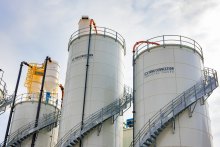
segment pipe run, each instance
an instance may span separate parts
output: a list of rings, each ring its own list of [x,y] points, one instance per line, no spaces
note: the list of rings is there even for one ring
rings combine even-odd
[[[135,91],[136,93],[135,88],[135,75],[134,77],[135,73],[135,52],[133,49],[133,62],[132,60],[133,64],[132,62],[133,66],[133,112],[132,110],[133,116],[133,138],[132,139],[134,144],[135,138],[135,130],[136,118],[136,114],[135,110],[136,112],[135,103]],[[135,44],[134,47],[136,46]]]
[[[62,84],[59,84],[60,89],[62,93],[61,101],[62,99],[63,101],[64,93],[64,88]]]
[[[93,24],[94,29],[95,29],[97,35],[97,30],[95,22],[92,18],[90,21],[90,28]]]
[[[38,125],[38,122],[40,114],[41,104],[43,95],[44,87],[45,78],[46,76],[47,64],[48,60],[50,62],[52,62],[50,57],[47,56],[45,60],[44,74],[43,75],[41,86],[40,94],[38,104],[36,117],[35,122],[35,129]],[[37,136],[37,132],[33,134],[32,139],[31,147],[34,147],[35,145],[36,140]]]
[[[14,95],[12,103],[10,112],[7,126],[4,140],[3,147],[6,147],[7,141],[9,135],[10,125],[11,127],[11,122],[14,110],[16,98],[17,97],[17,93],[20,81],[20,79],[22,71],[23,65],[25,65],[31,68],[32,68],[32,66],[26,62],[24,61],[20,63],[20,67],[18,76],[15,89]]]
[[[135,52],[136,48],[137,45],[145,43],[148,44],[161,45],[159,43],[146,41],[139,41],[135,43],[133,47],[133,52]]]
[[[90,21],[89,39],[88,45],[87,56],[86,71],[85,79],[84,92],[83,102],[82,117],[81,126],[81,130],[83,130],[84,117],[85,111],[85,109],[86,96],[87,88],[88,75],[89,67],[89,57],[90,51],[91,41],[92,33],[91,35],[92,27],[92,23],[94,26],[94,22],[92,18]],[[82,142],[80,139],[80,147],[82,147]]]
[[[62,84],[59,84],[60,89],[62,94],[61,101],[61,109],[62,107],[64,94],[64,88]]]
[[[133,144],[135,140],[135,130],[136,116],[135,100],[135,91],[136,93],[135,86],[135,75],[134,77],[135,73],[135,54],[136,46],[144,43],[149,44],[160,45],[159,43],[146,41],[139,41],[135,43],[133,47],[133,52],[132,50],[133,54],[133,64],[132,62],[133,66],[133,112],[132,110],[133,116]]]

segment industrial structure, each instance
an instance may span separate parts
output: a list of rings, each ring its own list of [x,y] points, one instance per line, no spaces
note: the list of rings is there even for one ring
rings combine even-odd
[[[202,49],[196,41],[184,36],[170,35],[164,35],[149,39],[146,41],[137,42],[134,46],[133,50],[134,94],[134,141],[130,146],[148,146],[152,145],[161,146],[187,146],[212,147],[212,136],[210,130],[210,120],[207,108],[208,106],[206,100],[210,95],[214,89],[218,86],[217,75],[216,71],[208,68],[204,68],[204,61]]]
[[[45,66],[45,63],[44,63],[40,65],[36,64],[30,64],[30,67],[28,67],[27,77],[26,78],[25,85],[27,88],[27,94],[23,94],[19,96],[16,97],[16,104],[14,109],[14,113],[11,126],[11,132],[16,132],[23,127],[24,124],[27,124],[35,121],[38,109],[36,109],[38,106],[38,102],[40,94],[41,84]],[[39,117],[43,117],[43,116],[54,112],[59,111],[58,104],[56,101],[58,101],[58,97],[57,93],[58,87],[59,65],[54,61],[50,62],[48,62],[46,75],[43,94],[42,99],[42,105],[41,105]],[[19,146],[30,147],[32,143],[33,144],[37,146],[50,146],[55,144],[56,142],[56,137],[54,137],[58,130],[54,129],[50,131],[47,130],[50,128],[46,128],[46,129],[39,132],[35,143],[34,144],[33,136],[28,139],[24,140]]]
[[[9,135],[6,140],[7,144],[2,143],[0,146],[18,146],[26,147],[35,146],[53,146],[57,143],[57,138],[58,128],[55,128],[57,124],[52,124],[55,125],[48,128],[44,128],[48,126],[46,122],[52,118],[58,120],[57,115],[60,110],[60,103],[58,99],[58,87],[59,67],[58,62],[52,61],[47,63],[47,67],[46,66],[46,63],[41,64],[37,64],[33,63],[29,64],[25,63],[28,65],[28,70],[25,83],[25,87],[27,87],[27,93],[19,95],[15,97],[13,102],[13,96],[9,96],[8,101],[5,101],[5,107],[8,105],[13,108],[13,116],[10,125],[10,131]],[[44,73],[45,75],[44,88],[42,92],[41,91],[42,80]],[[40,94],[42,99],[39,104],[39,100]],[[43,129],[38,133],[39,129],[37,128]],[[14,106],[11,106],[12,101],[14,104]],[[47,70],[46,74],[44,71],[46,71],[45,68],[47,68]],[[42,103],[40,106],[40,109],[38,105]]]
[[[9,119],[4,142],[0,144],[0,147],[45,147],[68,147],[72,146],[81,147],[160,147],[166,146],[169,147],[177,146],[208,147],[212,147],[212,137],[210,129],[210,121],[206,99],[210,96],[213,90],[218,87],[217,71],[204,67],[204,59],[202,49],[196,41],[187,37],[176,35],[165,35],[156,37],[135,43],[133,50],[133,91],[125,85],[125,65],[124,61],[126,53],[126,47],[124,38],[117,32],[111,29],[103,27],[97,27],[93,19],[83,15],[79,22],[79,29],[71,35],[68,46],[69,57],[67,66],[65,86],[59,85],[59,64],[48,56],[43,64],[21,62],[17,83],[15,88],[15,92],[11,95],[7,95],[6,85],[3,79],[3,71],[0,69],[0,114],[4,112],[7,108],[11,108]],[[23,65],[27,65],[28,69],[25,84],[27,90],[26,94],[17,95],[17,93]],[[121,115],[133,105],[133,118],[127,120],[123,129],[123,119]],[[58,95],[59,86],[62,92]]]
[[[70,130],[80,122],[81,131],[90,126],[86,126],[86,118],[90,116],[94,113],[115,101],[117,101],[124,96],[125,92],[124,87],[124,57],[126,53],[125,42],[120,34],[108,28],[96,27],[96,26],[93,20],[87,17],[83,17],[79,22],[79,30],[74,33],[71,37],[68,48],[69,54],[66,76],[65,89],[65,93],[59,131],[59,141],[58,146],[61,146],[65,144],[74,144],[74,140],[69,142],[63,138],[70,137],[66,139],[76,139],[70,135],[76,131]],[[97,131],[95,130],[91,131],[90,135],[83,137],[83,139],[77,139],[80,146],[100,147],[107,146],[118,147],[122,146],[122,136],[123,122],[121,116],[115,116],[99,126]]]

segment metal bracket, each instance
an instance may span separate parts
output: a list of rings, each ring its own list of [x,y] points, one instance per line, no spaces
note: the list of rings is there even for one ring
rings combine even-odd
[[[195,103],[188,107],[188,113],[189,117],[192,117],[192,113],[194,112],[197,102],[197,100]]]
[[[122,109],[119,113],[120,116],[123,116],[123,112],[124,113]]]
[[[200,97],[200,105],[204,105],[205,104],[205,100],[204,95],[201,99]]]
[[[118,118],[119,114],[117,116],[117,114],[113,116],[112,117],[112,122],[114,125],[115,120]],[[120,113],[120,112],[119,111],[119,113]]]
[[[175,134],[175,126],[176,128],[175,121],[175,116],[172,120],[172,133]]]
[[[114,116],[112,116],[111,119],[111,123],[114,124]]]
[[[111,120],[112,124],[114,124],[115,119],[114,116],[114,114],[111,118],[112,122]]]
[[[101,123],[97,128],[97,136],[99,136],[103,125],[103,123]]]

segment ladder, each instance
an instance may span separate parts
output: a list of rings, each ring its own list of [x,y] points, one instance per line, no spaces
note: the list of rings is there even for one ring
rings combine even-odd
[[[82,129],[81,128],[81,123],[78,124],[73,128],[65,135],[61,138],[55,146],[56,147],[68,147],[72,146],[76,144],[86,135],[94,129],[103,123],[110,118],[114,119],[115,115],[116,117],[124,112],[131,107],[131,103],[133,99],[132,92],[125,92],[123,96],[123,97],[104,107],[96,112],[85,118]]]
[[[57,126],[58,121],[61,115],[60,116],[60,111],[56,111],[58,112],[53,112],[49,114],[47,114],[40,118],[38,122],[37,121],[38,125],[39,126],[35,127],[35,121],[33,121],[23,126],[8,136],[10,137],[7,138],[7,142],[6,146],[9,147],[9,146],[14,147],[18,146],[20,143],[34,133],[43,129],[50,126],[51,128],[49,129],[51,129]],[[0,147],[3,147],[3,143],[2,144],[1,142]]]
[[[134,147],[135,145],[141,147],[148,147],[153,144],[156,140],[156,138],[166,127],[169,123],[169,122],[174,121],[175,117],[185,110],[193,106],[194,103],[195,105],[197,101],[200,100],[201,104],[204,104],[205,100],[209,97],[213,90],[217,88],[218,86],[217,72],[213,69],[205,68],[204,71],[204,77],[198,82],[193,86],[188,89],[182,93],[170,102],[159,111],[152,117],[149,120],[140,130],[136,135],[134,138],[133,142],[131,143],[129,147]]]

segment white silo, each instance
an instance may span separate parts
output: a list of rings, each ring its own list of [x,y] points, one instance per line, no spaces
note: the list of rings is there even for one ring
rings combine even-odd
[[[124,66],[125,44],[124,40],[121,35],[111,29],[100,27],[96,28],[92,25],[91,39],[89,42],[89,27],[90,23],[94,23],[87,17],[83,17],[79,22],[79,30],[77,31],[71,36],[68,49],[69,55],[66,75],[65,90],[59,130],[59,139],[65,136],[75,125],[79,124],[82,120],[98,110],[118,99],[123,95],[124,83]],[[122,147],[122,136],[123,122],[120,116],[113,123],[111,119],[104,122],[99,135],[95,129],[82,139],[81,144],[85,147]],[[90,48],[88,47],[90,42]]]
[[[17,96],[15,104],[13,117],[12,120],[11,127],[8,139],[8,145],[14,141],[22,135],[22,130],[28,126],[28,125],[34,127],[33,122],[35,121],[37,112],[41,82],[45,66],[45,64],[34,64],[30,64],[32,68],[29,67],[26,79],[25,85],[27,88],[28,93]],[[48,69],[49,73],[45,76],[45,82],[47,89],[45,87],[44,90],[40,111],[39,119],[46,117],[46,115],[54,112],[59,110],[58,101],[58,94],[53,93],[52,89],[56,89],[54,88],[59,86],[58,85],[59,66],[57,62],[51,61],[53,62],[48,62]],[[49,128],[44,128],[38,132],[36,141],[35,142],[35,147],[52,146],[56,145],[58,134],[58,128],[51,129]],[[32,135],[23,138],[19,145],[17,144],[14,146],[30,147],[32,143]],[[28,131],[23,131],[24,134]],[[48,87],[53,87],[51,88],[48,90]]]
[[[140,130],[149,120],[153,116],[177,96],[189,88],[203,78],[203,56],[202,49],[196,41],[186,37],[174,35],[164,35],[147,40],[148,44],[140,45],[135,48],[134,61],[134,77],[135,81],[134,86],[135,94],[135,119],[134,132],[136,136]],[[212,136],[210,130],[210,121],[208,111],[208,105],[205,101],[205,105],[196,104],[191,118],[186,110],[179,115],[175,117],[175,125],[173,127],[171,122],[157,137],[155,142],[157,147],[178,147],[182,146],[191,147],[212,147]],[[136,142],[137,147],[140,145]]]
[[[45,83],[44,87],[45,91],[53,93],[57,93],[57,91],[59,80],[59,72],[60,68],[57,62],[55,61],[51,61],[53,62],[49,62],[47,66],[47,70],[46,74]]]

